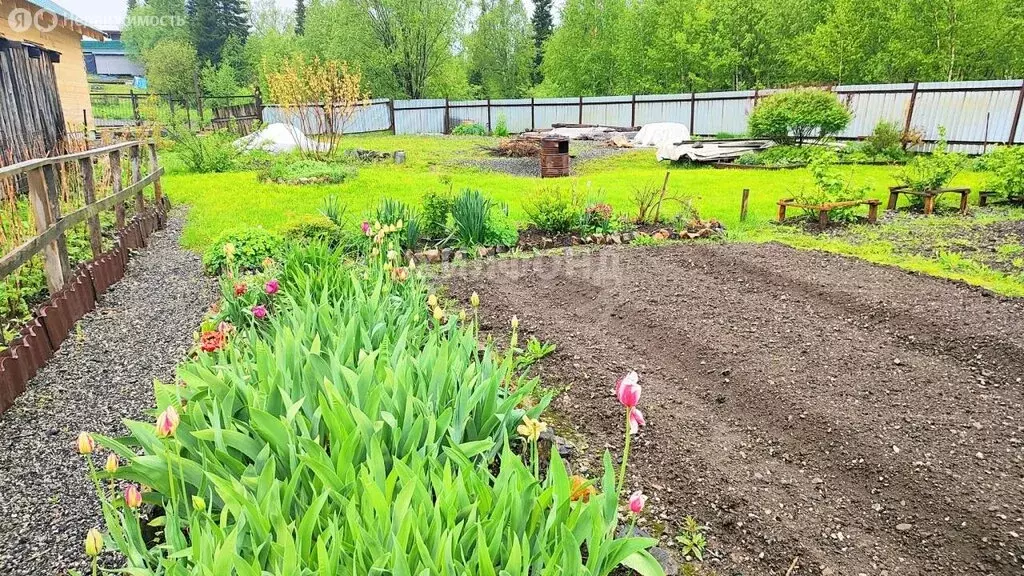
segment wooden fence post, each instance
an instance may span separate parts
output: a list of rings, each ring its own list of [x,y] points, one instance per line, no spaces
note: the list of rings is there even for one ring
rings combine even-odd
[[[129,152],[132,179],[131,186],[137,183],[142,179],[141,172],[141,165],[140,148],[137,144],[130,147]],[[145,210],[144,196],[142,188],[135,193],[136,214],[141,217]]]
[[[123,178],[121,166],[121,155],[120,150],[114,150],[109,153],[109,168],[111,173],[112,185],[112,195],[115,195],[121,191],[123,187]],[[116,228],[120,229],[125,226],[125,211],[124,202],[116,202],[115,209]]]
[[[902,143],[903,149],[906,150],[907,146],[907,136],[909,133],[911,128],[914,109],[918,92],[919,82],[914,82],[905,121],[902,137],[903,142]]]
[[[42,234],[59,219],[59,206],[55,206],[51,200],[57,200],[49,195],[43,168],[38,168],[29,172],[27,176],[29,187],[29,198],[34,217],[37,233]],[[44,268],[48,287],[51,295],[57,293],[64,285],[70,271],[70,265],[63,234],[44,248]]]
[[[449,100],[446,96],[445,100],[444,111],[444,115],[443,130],[445,134],[451,134]]]
[[[138,100],[137,94],[132,89],[130,92],[131,104],[133,113],[133,117],[136,126],[141,125],[141,117],[139,109]]]
[[[1022,108],[1024,108],[1024,81],[1023,81],[1018,95],[1017,102],[1013,118],[1011,124],[1010,132],[1007,144],[1011,145],[1015,143],[1016,132],[1017,132],[1022,112]]]
[[[79,159],[80,169],[83,179],[83,186],[84,200],[86,205],[91,205],[96,201],[95,190],[95,177],[93,163],[91,157]],[[100,220],[98,215],[88,218],[88,226],[93,257],[98,258],[102,253],[102,240]]]
[[[748,210],[748,205],[750,190],[748,189],[743,189],[742,196],[741,206],[740,221],[745,222],[747,218]]]
[[[396,135],[396,129],[395,112],[394,103],[393,99],[388,99],[388,105],[390,125],[390,131],[392,135]]]
[[[150,174],[155,174],[159,169],[158,158],[156,146],[156,141],[148,143],[150,162]],[[154,200],[157,207],[159,210],[162,205],[163,198],[162,187],[159,177],[157,177],[153,184],[154,188]]]

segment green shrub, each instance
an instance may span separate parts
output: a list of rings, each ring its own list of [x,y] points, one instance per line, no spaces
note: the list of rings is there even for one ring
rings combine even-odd
[[[487,131],[485,127],[477,123],[465,123],[457,126],[451,131],[451,135],[462,136],[487,136]]]
[[[260,174],[261,180],[293,185],[304,184],[336,184],[355,178],[358,173],[356,168],[338,160],[321,160],[294,155],[281,155],[273,158],[270,164],[266,166]]]
[[[491,210],[486,222],[485,239],[484,243],[489,246],[501,246],[512,247],[518,244],[519,236],[517,224],[508,216],[509,210],[507,205],[503,205],[496,210]]]
[[[440,239],[447,235],[448,222],[454,201],[452,195],[448,192],[440,192],[428,191],[424,197],[421,215],[424,235],[434,239]]]
[[[945,130],[940,129],[940,139],[931,154],[915,156],[904,168],[897,177],[900,184],[914,191],[921,192],[944,188],[956,175],[963,167],[967,158],[961,154],[949,152],[945,136]],[[909,196],[913,204],[923,204],[923,199],[916,196]]]
[[[486,242],[487,223],[491,212],[491,202],[485,197],[481,191],[467,189],[455,198],[452,209],[455,235],[461,245],[469,247],[481,245]]]
[[[348,252],[355,252],[363,239],[359,234],[333,222],[324,216],[305,218],[291,224],[284,230],[284,236],[287,240],[301,244],[307,244],[317,242],[324,243],[330,247]]]
[[[614,210],[610,205],[600,202],[589,204],[582,215],[580,229],[585,233],[599,233],[606,234],[614,231],[619,222],[614,218]]]
[[[896,123],[892,122],[880,121],[874,128],[871,135],[865,140],[866,146],[865,152],[872,156],[880,156],[890,158],[902,158],[906,155],[903,149],[903,131]]]
[[[530,222],[540,230],[555,234],[569,233],[579,229],[584,211],[581,198],[573,191],[564,191],[556,187],[552,187],[541,191],[533,201],[528,203],[524,208]]]
[[[816,205],[864,199],[867,195],[869,187],[854,187],[839,174],[835,167],[836,153],[830,152],[825,154],[820,154],[810,162],[809,167],[814,183],[812,187],[801,190],[796,196],[797,201],[804,204]],[[834,209],[830,213],[830,217],[833,221],[842,222],[853,222],[856,218],[855,207]],[[818,217],[818,211],[808,210],[804,213],[809,219]]]
[[[799,146],[812,139],[821,139],[841,132],[849,123],[852,117],[850,111],[841,103],[836,95],[831,92],[818,89],[807,88],[787,91],[773,94],[761,100],[754,109],[748,120],[749,131],[752,136],[769,138],[781,144],[795,144]]]
[[[510,134],[507,125],[507,117],[503,114],[499,114],[497,120],[496,124],[493,130],[493,135],[500,137],[506,137]]]
[[[1011,196],[1024,196],[1024,147],[1018,146],[998,146],[982,157],[979,162],[979,167],[987,173],[986,184],[989,189],[1004,197]]]
[[[263,269],[265,259],[280,260],[284,250],[284,239],[261,228],[245,228],[226,232],[219,235],[207,249],[203,257],[204,267],[209,274],[216,274],[225,270],[258,271]]]

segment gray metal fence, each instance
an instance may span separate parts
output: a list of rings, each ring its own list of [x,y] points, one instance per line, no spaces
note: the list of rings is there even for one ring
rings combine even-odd
[[[746,132],[748,116],[758,100],[780,89],[655,95],[456,101],[444,99],[398,100],[373,100],[371,105],[358,111],[343,128],[346,133],[390,131],[396,134],[445,134],[464,121],[479,123],[492,131],[501,118],[512,133],[551,127],[555,123],[638,126],[654,122],[677,122],[687,125],[694,134],[703,136]],[[1021,120],[1021,110],[1024,103],[1024,80],[948,82],[837,86],[831,88],[853,112],[853,121],[839,137],[844,140],[867,137],[879,121],[888,121],[923,134],[926,149],[939,138],[939,130],[944,128],[951,148],[970,153],[979,153],[992,144],[1024,143],[1024,124]],[[275,107],[267,105],[263,117],[265,122],[283,121],[284,117]]]

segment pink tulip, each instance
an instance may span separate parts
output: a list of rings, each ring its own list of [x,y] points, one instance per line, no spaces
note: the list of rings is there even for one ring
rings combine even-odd
[[[641,393],[641,387],[638,382],[640,378],[636,372],[631,372],[617,382],[616,387],[616,394],[618,399],[624,406],[632,408],[638,404]]]
[[[629,497],[628,504],[630,512],[638,516],[643,510],[647,500],[647,496],[643,495],[641,491],[636,491]]]
[[[278,292],[280,288],[280,282],[276,279],[268,281],[265,285],[265,292],[269,295],[274,295]]]
[[[363,221],[362,224],[361,228],[364,235],[369,236],[371,233],[371,227],[369,222],[367,221]]]
[[[264,305],[258,305],[253,307],[251,311],[254,317],[260,320],[265,319],[268,315],[268,311]]]
[[[124,491],[124,499],[127,506],[131,509],[136,509],[142,504],[142,495],[138,488],[135,484],[129,484]]]
[[[630,412],[629,416],[630,420],[630,434],[636,435],[641,427],[645,426],[645,420],[643,414],[639,409],[634,407]]]
[[[159,437],[168,437],[173,436],[180,421],[179,415],[173,406],[168,406],[166,410],[159,415],[156,422],[156,432]]]

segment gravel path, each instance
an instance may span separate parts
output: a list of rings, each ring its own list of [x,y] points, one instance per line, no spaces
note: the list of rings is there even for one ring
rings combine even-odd
[[[81,543],[89,528],[102,525],[99,507],[86,474],[84,462],[75,450],[75,439],[82,429],[110,435],[124,435],[122,419],[148,419],[153,404],[152,379],[171,379],[175,365],[191,345],[193,332],[215,296],[214,283],[203,276],[200,257],[181,248],[178,242],[183,224],[181,213],[171,217],[166,230],[153,234],[150,246],[132,258],[127,276],[102,298],[95,311],[84,318],[54,358],[41,371],[11,409],[0,418],[0,575],[65,575],[73,568],[88,574]]]

